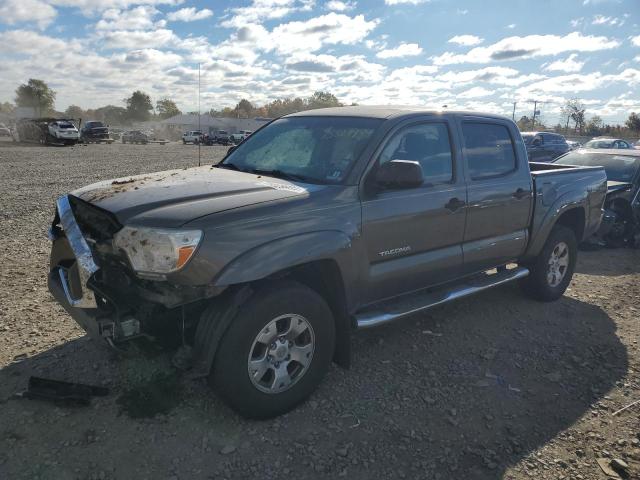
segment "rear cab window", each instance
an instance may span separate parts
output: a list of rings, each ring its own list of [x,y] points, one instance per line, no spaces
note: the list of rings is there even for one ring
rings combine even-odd
[[[477,180],[500,177],[514,172],[517,168],[517,162],[512,138],[507,127],[501,124],[477,121],[464,121],[462,125],[463,145],[464,155],[470,179]]]

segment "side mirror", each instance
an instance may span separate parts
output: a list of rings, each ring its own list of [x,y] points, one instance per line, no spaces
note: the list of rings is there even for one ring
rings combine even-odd
[[[423,184],[423,169],[417,161],[403,160],[396,159],[382,164],[377,171],[376,178],[377,184],[385,188],[392,189],[417,188]]]

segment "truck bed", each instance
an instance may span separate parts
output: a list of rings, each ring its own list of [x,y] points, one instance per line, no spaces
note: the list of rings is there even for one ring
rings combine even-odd
[[[566,165],[547,163],[529,162],[535,195],[534,199],[531,232],[535,235],[529,245],[528,253],[541,246],[536,244],[548,234],[541,226],[554,224],[545,220],[550,215],[558,215],[561,205],[566,205],[582,203],[587,199],[590,205],[602,205],[606,191],[606,173],[603,167],[590,167]],[[597,228],[600,222],[602,211],[598,208],[587,208],[584,220],[584,238],[591,235]],[[582,242],[582,237],[577,240]]]

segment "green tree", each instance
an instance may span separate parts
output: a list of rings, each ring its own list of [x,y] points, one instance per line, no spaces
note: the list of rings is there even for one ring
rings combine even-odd
[[[70,105],[65,111],[64,113],[66,117],[73,119],[83,119],[85,118],[85,114],[84,110],[80,107],[76,105]]]
[[[161,119],[166,119],[178,115],[182,113],[174,101],[167,98],[163,98],[156,102],[156,111],[158,115]]]
[[[97,109],[93,111],[94,116],[93,119],[98,120],[110,125],[121,125],[127,123],[128,117],[128,110],[122,107],[111,105],[107,105]]]
[[[246,99],[241,99],[239,103],[236,105],[235,110],[236,115],[234,115],[238,118],[249,118],[253,116],[254,106]]]
[[[16,90],[16,96],[15,101],[17,106],[22,107],[29,107],[34,108],[38,116],[42,116],[47,114],[54,109],[56,94],[44,81],[37,79],[29,79],[26,84],[21,84]]]
[[[338,107],[343,105],[337,98],[337,97],[329,92],[320,91],[316,91],[312,96],[307,99],[308,108],[311,109],[323,108],[334,107]]]
[[[4,102],[0,103],[0,113],[4,113],[9,114],[13,113],[15,109],[15,107],[12,103],[8,102]]]
[[[521,131],[529,131],[533,129],[533,123],[531,119],[527,116],[525,115],[520,118],[517,123],[518,127]]]
[[[602,132],[603,125],[604,123],[601,117],[595,114],[586,124],[586,134],[593,136],[599,136]]]
[[[625,123],[626,127],[630,130],[634,132],[639,132],[640,130],[640,115],[639,115],[634,112],[632,112],[629,116]]]
[[[153,108],[150,96],[142,91],[137,90],[132,93],[131,97],[125,99],[127,115],[127,119],[134,121],[148,121],[151,115],[150,112]]]

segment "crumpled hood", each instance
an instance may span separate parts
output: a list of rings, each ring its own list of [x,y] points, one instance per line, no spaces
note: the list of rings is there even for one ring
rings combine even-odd
[[[173,170],[135,176],[100,182],[76,190],[70,194],[114,214],[121,224],[125,223],[158,227],[175,228],[195,219],[203,216],[249,205],[294,197],[308,195],[308,188],[319,187],[315,185],[299,184],[274,178],[208,166],[177,170]]]
[[[622,182],[610,180],[608,180],[607,183],[607,188],[608,192],[619,191],[621,191],[629,189],[632,187],[632,184],[627,182]]]

